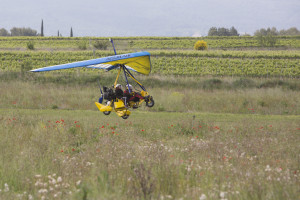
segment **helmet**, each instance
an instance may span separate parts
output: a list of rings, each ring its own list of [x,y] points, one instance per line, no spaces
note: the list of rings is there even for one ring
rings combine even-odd
[[[126,85],[127,90],[129,88],[131,91],[133,89],[132,85],[128,84],[129,85]]]
[[[117,88],[122,89],[122,85],[121,84],[117,84],[115,87],[117,90]]]

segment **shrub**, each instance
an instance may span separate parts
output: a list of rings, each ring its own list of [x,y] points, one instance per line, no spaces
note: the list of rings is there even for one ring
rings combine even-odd
[[[251,79],[244,78],[240,78],[240,79],[234,81],[233,84],[234,88],[252,88],[256,86],[254,81]]]
[[[87,48],[87,41],[85,40],[80,40],[80,42],[79,40],[77,44],[79,49],[82,50],[86,50]]]
[[[210,79],[203,81],[202,88],[206,90],[221,89],[223,86],[224,88],[223,82],[219,79],[212,78],[214,79]]]
[[[106,41],[102,41],[99,40],[95,41],[96,42],[92,45],[97,49],[104,50],[106,50],[108,46],[108,42]]]
[[[21,64],[21,71],[22,77],[25,73],[26,72],[27,72],[32,69],[32,63],[29,61],[23,61]]]
[[[27,41],[27,49],[32,50],[34,50],[34,42],[33,41],[29,41],[28,43]]]
[[[197,50],[206,50],[207,48],[208,47],[206,42],[202,40],[201,41],[197,41],[194,46],[194,49]]]

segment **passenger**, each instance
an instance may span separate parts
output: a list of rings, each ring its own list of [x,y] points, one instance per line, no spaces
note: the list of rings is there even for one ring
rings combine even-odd
[[[124,97],[126,97],[127,101],[130,102],[130,101],[139,102],[141,98],[142,99],[143,99],[145,98],[138,93],[133,91],[133,89],[132,85],[128,84],[130,85],[126,85],[126,90],[124,92]],[[129,88],[131,92],[131,94],[128,89],[128,88],[129,86]]]

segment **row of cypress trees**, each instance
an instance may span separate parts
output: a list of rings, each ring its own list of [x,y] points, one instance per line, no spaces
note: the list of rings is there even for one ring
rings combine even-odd
[[[43,20],[42,18],[41,29],[41,35],[39,35],[43,37],[44,35],[44,27]],[[70,37],[73,37],[73,31],[72,26],[70,32]],[[57,35],[58,37],[62,36],[59,31],[59,29]]]

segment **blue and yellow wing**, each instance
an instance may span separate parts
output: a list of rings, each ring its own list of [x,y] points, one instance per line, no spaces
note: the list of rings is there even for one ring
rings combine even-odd
[[[41,68],[31,70],[31,72],[38,72],[49,71],[67,69],[81,67],[104,69],[108,71],[117,68],[121,65],[123,65],[130,70],[135,71],[142,74],[148,75],[151,71],[150,53],[148,52],[137,52],[135,53],[131,53],[112,56],[101,58],[76,62],[58,65]]]

